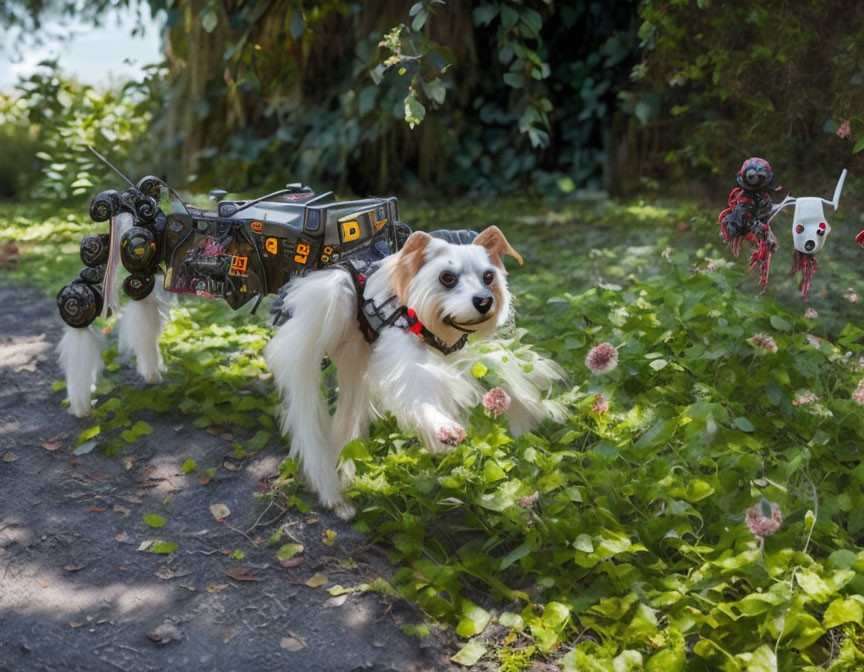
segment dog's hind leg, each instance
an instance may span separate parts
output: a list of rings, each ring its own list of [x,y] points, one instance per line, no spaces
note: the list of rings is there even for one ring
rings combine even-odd
[[[65,374],[68,398],[70,402],[69,412],[77,417],[82,418],[90,414],[92,389],[104,364],[101,355],[103,339],[95,327],[74,328],[66,324],[63,336],[57,347],[60,364]]]
[[[149,383],[159,383],[165,368],[159,346],[159,338],[168,318],[168,300],[162,287],[162,275],[156,275],[154,288],[149,295],[142,299],[130,301],[124,308],[119,319],[118,330],[119,352],[122,354],[135,355],[137,372]]]
[[[369,357],[369,347],[358,330],[353,334],[349,335],[347,340],[330,355],[337,367],[338,399],[332,425],[331,447],[335,452],[335,459],[338,460],[344,446],[351,441],[366,435],[371,418],[371,408],[367,385],[365,379],[366,367]],[[339,467],[343,482],[347,485],[353,480],[355,472],[353,460],[344,458]]]
[[[342,487],[337,471],[338,452],[332,447],[330,420],[320,391],[321,377],[321,361],[325,354],[338,351],[350,329],[356,330],[356,300],[351,279],[343,270],[320,271],[295,281],[283,300],[283,306],[292,316],[277,332],[263,352],[281,396],[281,430],[284,435],[291,434],[290,456],[300,461],[305,479],[318,494],[320,502],[343,519],[350,519],[356,511],[344,499],[341,492]]]

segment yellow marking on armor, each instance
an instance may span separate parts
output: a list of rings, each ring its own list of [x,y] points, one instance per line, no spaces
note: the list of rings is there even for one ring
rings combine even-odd
[[[272,254],[276,254],[278,249],[278,242],[276,238],[267,238],[265,242],[265,248],[268,252]]]
[[[258,234],[260,234],[263,230],[263,223],[259,221],[255,221],[251,222],[250,227],[252,231]]]
[[[341,222],[341,241],[345,243],[354,241],[360,238],[360,228],[358,220],[351,220],[349,221]]]
[[[294,262],[305,265],[307,263],[309,252],[310,254],[311,249],[309,245],[305,243],[298,243],[295,250],[296,253],[294,258]]]
[[[384,219],[376,221],[376,231],[381,229],[381,228],[389,222],[388,218],[384,218]]]
[[[247,269],[248,257],[244,256],[232,256],[232,264],[229,275],[241,275],[245,274]]]

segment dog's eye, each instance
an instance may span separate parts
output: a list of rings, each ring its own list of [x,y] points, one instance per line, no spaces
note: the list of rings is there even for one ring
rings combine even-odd
[[[484,273],[482,277],[484,284],[489,285],[494,281],[495,275],[493,271],[489,270]]]
[[[439,282],[444,286],[448,288],[452,288],[457,283],[458,279],[456,275],[451,272],[447,271],[443,271],[439,276]]]

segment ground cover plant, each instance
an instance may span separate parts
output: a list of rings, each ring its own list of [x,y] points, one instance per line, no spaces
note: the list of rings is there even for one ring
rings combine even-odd
[[[520,331],[513,336],[554,358],[569,375],[559,394],[569,411],[568,421],[513,440],[502,420],[480,405],[472,414],[468,440],[445,457],[430,455],[386,418],[375,423],[370,438],[345,447],[358,466],[358,482],[347,492],[359,509],[356,525],[388,548],[396,568],[391,587],[421,606],[429,620],[411,628],[421,638],[433,623],[450,624],[465,642],[453,659],[478,669],[529,670],[537,661],[565,670],[856,670],[864,667],[864,555],[860,543],[864,526],[864,405],[860,257],[839,241],[854,227],[837,218],[835,244],[826,249],[811,304],[802,304],[777,262],[769,293],[758,297],[756,281],[718,245],[713,213],[689,203],[537,203],[515,200],[489,205],[461,203],[448,208],[448,219],[478,228],[496,222],[525,257],[525,266],[511,271]],[[136,439],[149,429],[142,412],[178,407],[201,427],[238,426],[235,459],[278,440],[274,422],[275,397],[260,352],[270,332],[262,321],[203,300],[181,303],[161,342],[169,372],[160,386],[139,387],[111,350],[94,417],[79,438],[79,448],[134,452]],[[18,240],[22,258],[7,278],[38,283],[52,294],[78,270],[77,242],[92,227],[78,211],[45,214],[11,205],[0,222],[0,241]],[[296,465],[286,460],[267,498],[304,509],[316,501],[295,482]],[[588,352],[604,342],[616,348],[618,366],[597,376],[585,365]],[[414,227],[439,227],[441,210],[404,204],[403,216]],[[491,388],[495,384],[495,367],[481,356],[471,371]],[[196,466],[205,476],[221,457]],[[323,586],[336,593],[370,586]]]

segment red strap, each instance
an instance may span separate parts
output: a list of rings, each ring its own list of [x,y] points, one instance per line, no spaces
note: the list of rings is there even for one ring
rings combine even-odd
[[[420,338],[424,326],[417,317],[416,313],[413,309],[407,308],[406,310],[406,314],[408,318],[409,330]]]

